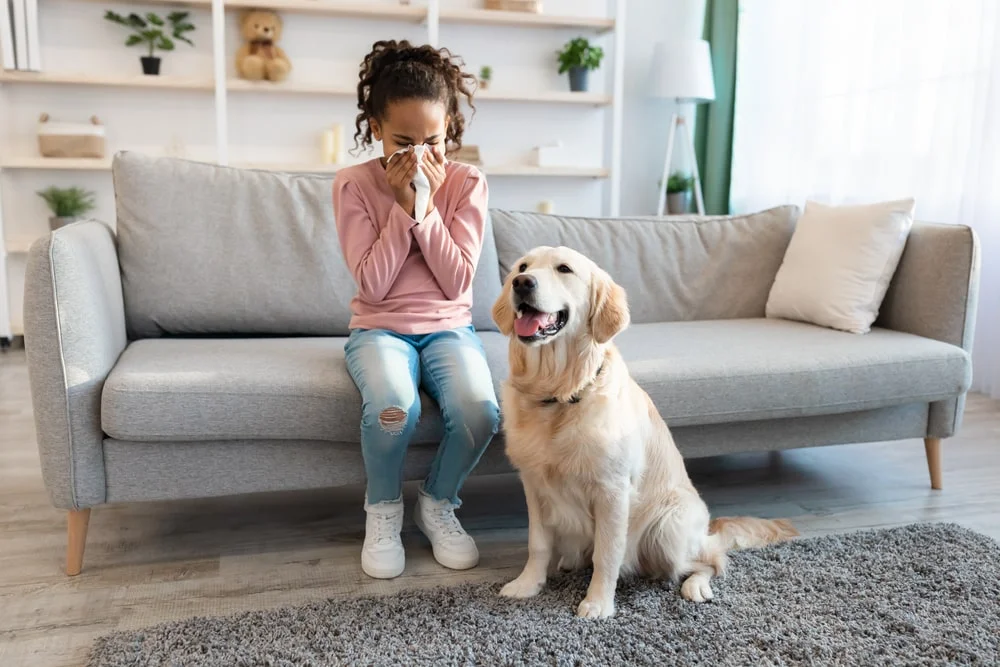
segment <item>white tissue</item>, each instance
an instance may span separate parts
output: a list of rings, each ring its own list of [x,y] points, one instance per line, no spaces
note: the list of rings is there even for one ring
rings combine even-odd
[[[422,169],[422,161],[425,153],[428,149],[427,145],[421,144],[412,147],[417,159],[417,171],[412,182],[416,191],[414,217],[417,222],[422,222],[428,209],[430,194],[430,184],[428,178]],[[399,154],[406,153],[409,149],[405,148],[397,151],[387,160],[391,162],[392,158]]]

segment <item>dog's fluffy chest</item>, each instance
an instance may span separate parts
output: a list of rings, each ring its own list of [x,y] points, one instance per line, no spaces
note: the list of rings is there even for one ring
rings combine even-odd
[[[547,406],[518,412],[519,417],[507,428],[507,454],[511,461],[538,496],[542,521],[557,530],[558,534],[592,538],[594,529],[593,498],[604,496],[612,489],[622,490],[622,484],[635,493],[641,467],[642,446],[635,442],[637,433],[615,427],[620,421],[603,417],[604,412],[583,402],[568,406]]]
[[[505,426],[508,457],[517,469],[538,474],[553,482],[584,484],[614,476],[628,475],[638,467],[638,462],[632,460],[642,448],[628,446],[629,441],[637,437],[634,423],[630,429],[621,419],[608,419],[603,401],[598,399],[567,405],[536,405],[528,399],[509,392],[509,400],[518,402],[518,408]]]

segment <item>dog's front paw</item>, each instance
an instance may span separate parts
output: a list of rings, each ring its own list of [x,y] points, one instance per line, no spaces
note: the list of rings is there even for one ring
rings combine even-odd
[[[501,596],[520,599],[533,597],[540,592],[544,584],[544,580],[538,580],[522,575],[503,586],[500,592]]]
[[[696,575],[688,577],[684,582],[681,588],[681,594],[683,598],[689,601],[698,603],[710,601],[713,597],[713,593],[708,578]]]
[[[613,616],[615,612],[613,599],[604,600],[587,597],[579,605],[577,612],[578,617],[591,619],[606,618]]]

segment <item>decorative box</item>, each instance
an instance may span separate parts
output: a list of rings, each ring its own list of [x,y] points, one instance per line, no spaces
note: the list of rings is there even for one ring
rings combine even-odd
[[[532,162],[533,166],[542,167],[550,167],[565,165],[563,145],[561,141],[546,145],[533,147],[532,156]]]
[[[39,153],[44,157],[61,158],[103,158],[105,154],[105,128],[96,116],[91,117],[90,123],[52,122],[47,114],[43,113],[39,119],[38,132]]]
[[[542,4],[541,0],[485,0],[485,8],[489,10],[517,11],[521,12],[538,13],[542,12]]]

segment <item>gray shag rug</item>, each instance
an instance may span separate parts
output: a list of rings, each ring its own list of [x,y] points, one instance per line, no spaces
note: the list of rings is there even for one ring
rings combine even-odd
[[[501,584],[477,584],[347,600],[336,600],[220,618],[197,618],[104,637],[96,642],[89,664],[93,667],[170,666],[469,665],[990,665],[1000,664],[1000,545],[989,538],[952,524],[925,524],[800,540],[760,549],[734,553],[728,575],[714,581],[715,600],[701,605],[683,601],[674,585],[638,580],[621,582],[617,598],[617,616],[605,621],[578,620],[573,614],[587,587],[587,572],[557,576],[534,600],[514,601],[496,596]]]

